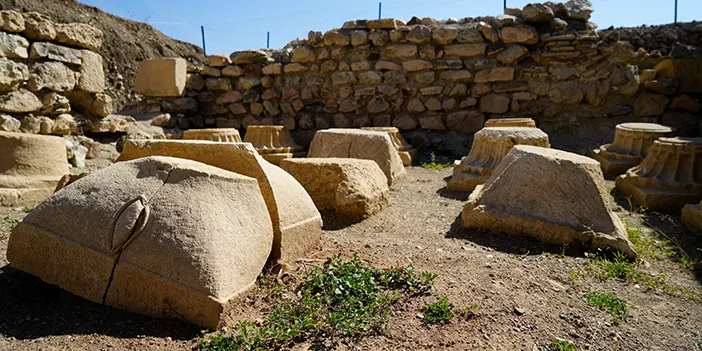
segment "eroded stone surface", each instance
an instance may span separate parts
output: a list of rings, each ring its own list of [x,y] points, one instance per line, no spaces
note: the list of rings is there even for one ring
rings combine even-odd
[[[261,125],[249,125],[246,130],[244,141],[252,144],[263,158],[274,164],[278,164],[284,159],[291,158],[295,156],[303,156],[303,148],[295,143],[291,136],[289,131],[283,126]]]
[[[548,135],[536,127],[489,127],[481,130],[475,134],[473,143],[469,155],[462,160],[459,166],[454,168],[453,175],[446,186],[449,191],[473,191],[477,185],[485,183],[508,152],[516,145],[532,145],[546,148],[550,147]]]
[[[7,256],[12,266],[91,301],[155,317],[177,318],[208,328],[217,328],[222,312],[232,303],[236,303],[234,298],[253,284],[265,265],[273,239],[271,221],[258,185],[255,179],[189,160],[161,157],[150,157],[128,162],[118,163],[87,176],[62,189],[34,209],[13,231],[9,240]]]
[[[627,238],[624,224],[611,210],[613,201],[609,194],[598,162],[586,157],[564,151],[517,144],[505,157],[486,183],[477,187],[470,197],[462,212],[462,223],[465,228],[489,230],[512,235],[525,235],[548,243],[559,244],[588,244],[593,248],[616,248],[633,260],[637,255]]]
[[[361,130],[366,130],[383,132],[387,132],[402,161],[404,166],[412,166],[412,161],[417,155],[417,149],[413,149],[412,145],[407,142],[400,133],[398,128],[394,127],[362,127]]]
[[[485,123],[484,128],[496,127],[522,127],[537,128],[534,120],[530,118],[501,118],[499,119],[488,119]]]
[[[0,131],[0,206],[32,206],[44,200],[51,195],[61,177],[69,172],[66,149],[62,138],[30,134],[6,132]]]
[[[688,204],[683,207],[681,215],[683,223],[691,230],[698,233],[702,233],[702,202],[699,204]]]
[[[292,265],[299,258],[310,252],[319,248],[322,224],[321,217],[312,200],[301,185],[289,174],[263,159],[250,143],[226,143],[197,140],[127,140],[124,145],[124,149],[117,161],[123,161],[156,155],[182,158],[197,161],[257,179],[273,223],[274,239],[271,254],[271,262]]]
[[[351,223],[357,223],[373,215],[388,206],[389,191],[385,175],[374,161],[344,158],[307,158],[305,159],[289,159],[281,161],[281,168],[289,173],[299,181],[313,200],[316,206],[321,212]]]
[[[186,130],[183,134],[183,139],[190,140],[204,140],[220,142],[242,142],[238,129],[232,128],[212,128],[210,129],[196,129]]]
[[[401,160],[390,138],[386,132],[381,132],[364,130],[346,129],[328,129],[316,132],[309,150],[308,157],[313,158],[353,158],[373,160],[377,163],[386,176],[389,185],[405,175],[406,173]]]
[[[651,123],[624,123],[616,126],[614,143],[602,145],[599,149],[593,150],[593,158],[599,161],[604,172],[608,174],[618,175],[623,173],[630,168],[637,166],[641,163],[656,139],[666,136],[673,132],[672,128],[657,124]]]
[[[633,201],[639,205],[651,211],[668,212],[678,212],[687,204],[699,202],[702,198],[702,138],[660,138],[654,142],[641,164],[628,170],[616,179],[616,188],[632,197]]]

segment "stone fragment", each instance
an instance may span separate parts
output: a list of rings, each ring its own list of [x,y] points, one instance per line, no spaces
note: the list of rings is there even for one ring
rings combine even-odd
[[[18,35],[11,34],[0,31],[0,57],[15,58],[21,58],[25,59],[29,56],[28,54],[29,42],[24,38]]]
[[[54,25],[48,16],[37,12],[29,12],[23,14],[25,21],[25,28],[24,33],[29,39],[38,40],[54,40],[56,37],[56,31]]]
[[[376,85],[381,83],[383,76],[379,72],[373,71],[369,71],[360,73],[358,77],[358,83],[365,85]],[[399,72],[395,71],[390,72],[386,72],[385,76],[386,78],[386,83],[393,84],[405,84],[405,76]],[[393,73],[398,79],[402,79],[402,82],[392,78]],[[353,83],[356,82],[353,80],[349,80]],[[392,77],[389,79],[386,77]]]
[[[393,126],[396,127],[401,130],[412,130],[416,128],[417,124],[416,120],[410,116],[404,115],[403,116],[395,117],[392,122]]]
[[[579,103],[584,99],[584,95],[577,83],[571,82],[562,82],[553,84],[552,85],[549,94],[549,98],[552,103],[559,104],[567,104],[574,105]]]
[[[349,45],[351,41],[350,37],[336,30],[332,30],[324,34],[324,45],[332,47],[335,46],[345,46]]]
[[[473,77],[469,70],[447,70],[442,72],[441,72],[439,76],[441,80],[443,80],[449,83],[469,83],[473,81]]]
[[[411,166],[413,160],[417,155],[417,149],[413,149],[412,145],[408,144],[400,133],[398,128],[394,127],[363,127],[362,130],[367,130],[387,133],[390,138],[393,145],[397,151],[402,161],[404,166]]]
[[[400,60],[404,59],[408,59],[415,58],[418,53],[416,45],[408,44],[395,44],[387,47],[381,52],[381,56]]]
[[[33,206],[44,200],[52,194],[62,176],[69,172],[66,150],[63,140],[58,137],[0,131],[0,183],[0,206]]]
[[[66,45],[84,48],[94,51],[99,50],[103,44],[104,36],[102,31],[90,25],[81,23],[70,23],[66,24],[55,24],[56,37],[56,41]]]
[[[183,139],[188,140],[203,140],[216,142],[237,143],[241,143],[242,141],[238,129],[232,128],[213,128],[211,129],[192,129],[184,131],[183,135]]]
[[[382,70],[402,70],[403,68],[402,66],[394,62],[390,61],[382,60],[380,60],[376,62],[375,66],[375,70],[381,71]]]
[[[500,127],[485,127],[474,135],[474,140],[469,155],[462,159],[461,164],[454,168],[453,175],[447,184],[447,190],[452,191],[462,191],[466,192],[473,191],[475,187],[488,181],[490,176],[510,150],[516,145],[530,145],[548,148],[550,145],[548,135],[539,129],[532,127]]]
[[[459,43],[483,43],[485,39],[478,28],[468,27],[470,28],[460,28],[456,41]]]
[[[351,45],[354,46],[359,46],[366,45],[369,43],[368,34],[366,31],[362,30],[357,30],[352,33],[351,40]]]
[[[502,82],[506,82],[510,81],[514,79],[515,71],[514,67],[499,67],[495,68],[483,70],[477,73],[474,80],[477,83]]]
[[[29,79],[29,72],[28,68],[25,64],[17,62],[4,58],[0,58],[0,91],[6,91],[13,90],[21,84]]]
[[[702,107],[699,102],[694,99],[688,95],[683,94],[673,98],[668,107],[668,108],[673,109],[680,109],[685,110],[689,112],[695,113],[699,112]]]
[[[251,143],[260,155],[267,161],[277,165],[284,159],[291,158],[294,156],[304,156],[303,148],[295,143],[290,134],[289,130],[284,128],[284,126],[262,125],[248,125],[246,132],[244,142]]]
[[[486,51],[487,45],[483,43],[465,43],[463,44],[452,44],[444,47],[444,52],[446,56],[455,56],[463,58],[466,57],[475,57],[484,56]]]
[[[261,158],[250,143],[227,143],[197,140],[128,140],[118,161],[125,161],[153,155],[175,157],[201,162],[248,177],[255,178],[273,223],[273,236],[272,249],[269,241],[266,256],[270,252],[270,262],[280,264],[294,265],[296,260],[319,248],[322,223],[321,217],[310,197],[296,180],[284,171]]]
[[[427,108],[428,110],[433,111],[437,111],[441,110],[442,106],[441,101],[439,100],[435,97],[430,97],[424,104]]]
[[[387,31],[374,31],[369,34],[368,38],[372,42],[373,46],[379,48],[387,45],[391,42],[390,41],[389,35]]]
[[[8,259],[12,266],[91,301],[155,317],[178,318],[205,328],[218,328],[221,314],[239,301],[235,298],[251,287],[266,263],[273,239],[271,220],[256,180],[197,162],[165,157],[150,157],[129,162],[119,163],[93,173],[62,189],[32,211],[12,233],[8,246]],[[74,216],[78,212],[87,216]]]
[[[635,203],[651,211],[666,212],[676,212],[683,208],[685,204],[696,203],[702,199],[702,182],[699,176],[702,172],[702,138],[662,138],[655,140],[641,164],[628,170],[616,179],[616,188],[632,198]]]
[[[537,31],[533,27],[525,25],[517,25],[501,28],[500,36],[505,44],[523,44],[532,45],[538,43],[539,39],[539,35]]]
[[[329,129],[317,131],[310,146],[308,157],[322,157],[326,158],[333,157],[366,159],[375,161],[381,169],[387,178],[388,186],[406,174],[402,162],[395,149],[390,138],[387,133],[363,130],[343,129]]]
[[[376,97],[378,98],[373,98],[368,102],[367,106],[366,106],[369,113],[375,114],[380,113],[386,111],[390,108],[390,103],[389,103],[384,99],[380,97]]]
[[[433,67],[432,63],[426,60],[416,59],[418,60],[412,60],[402,62],[402,66],[406,71],[410,72],[414,72],[432,69]]]
[[[9,10],[0,11],[0,29],[6,32],[21,32],[25,30],[25,21],[23,16],[20,12]]]
[[[0,131],[7,132],[20,132],[21,122],[15,118],[11,116],[2,114],[0,114]]]
[[[571,0],[567,2],[566,1],[565,5],[568,11],[568,16],[570,19],[574,19],[583,21],[587,22],[590,18],[591,14],[594,10],[593,6],[589,0]]]
[[[384,18],[386,19],[369,20],[368,23],[368,28],[372,30],[381,29],[395,29],[397,26],[397,22],[395,19],[389,18]]]
[[[498,61],[506,65],[512,65],[517,64],[521,60],[525,58],[529,55],[528,49],[523,46],[519,45],[509,45],[505,50],[499,53],[496,57]]]
[[[61,62],[46,62],[34,65],[27,87],[32,91],[37,92],[43,89],[47,89],[59,92],[65,92],[72,91],[76,84],[75,73]]]
[[[236,88],[242,91],[250,90],[251,89],[260,85],[261,85],[261,80],[260,78],[252,77],[243,77],[239,79],[238,79],[236,84]]]
[[[639,95],[634,105],[634,112],[635,116],[640,117],[659,116],[663,114],[667,106],[670,101],[667,97],[663,95],[644,92]]]
[[[537,128],[534,120],[530,118],[497,118],[495,119],[490,119],[486,121],[484,126],[485,128],[500,127],[518,127]]]
[[[264,64],[262,63],[268,64],[271,59],[271,58],[267,52],[260,50],[247,50],[234,52],[229,56],[233,65],[238,65],[259,63]]]
[[[607,174],[618,175],[625,173],[627,170],[640,164],[657,138],[669,136],[673,131],[673,129],[662,125],[651,123],[624,123],[616,125],[614,140],[612,144],[605,144],[592,151],[592,157],[600,162],[603,172]]]
[[[437,45],[444,46],[449,44],[453,42],[457,38],[459,33],[458,29],[454,27],[443,26],[437,28],[432,31],[432,42]]]
[[[293,49],[291,62],[296,63],[310,63],[315,61],[315,54],[313,50],[309,48],[305,47],[297,47]]]
[[[23,89],[12,91],[0,95],[0,112],[19,113],[24,113],[33,112],[41,109],[43,105],[37,96],[30,91]]]
[[[510,98],[502,94],[497,94],[491,93],[491,94],[481,97],[479,103],[479,108],[480,112],[485,113],[501,114],[509,111],[510,103]]]
[[[699,204],[688,204],[682,209],[681,214],[682,220],[684,225],[689,229],[694,232],[698,233],[702,233],[702,202]]]
[[[611,209],[613,201],[608,193],[598,162],[589,158],[563,151],[534,146],[516,145],[505,157],[484,185],[478,186],[471,195],[462,212],[462,223],[465,228],[488,230],[514,235],[525,235],[553,244],[588,244],[592,249],[607,248],[618,249],[630,259],[635,259],[637,255],[627,237],[624,224]],[[524,128],[530,130],[538,130],[533,128]]]
[[[77,130],[78,125],[75,119],[72,115],[68,114],[61,114],[54,119],[51,134],[58,135],[68,135],[75,134]]]
[[[281,168],[289,173],[303,186],[314,202],[316,206],[322,214],[349,224],[359,222],[370,217],[389,205],[389,191],[385,175],[375,161],[345,158],[308,158],[306,159],[289,159],[281,161]]]
[[[548,6],[544,4],[540,4],[529,4],[524,7],[521,13],[527,23],[546,23],[551,22],[554,18],[554,13],[552,9]]]
[[[105,78],[103,66],[103,57],[96,53],[86,50],[81,53],[82,63],[76,83],[76,88],[85,91],[93,93],[99,93],[105,91]]]
[[[429,27],[422,25],[417,25],[412,28],[406,35],[406,40],[413,44],[422,45],[427,43],[431,41],[432,35],[431,29]]]
[[[186,68],[187,64],[185,60],[181,58],[167,58],[165,59],[151,59],[142,62],[134,82],[134,91],[140,94],[150,97],[174,97],[181,96],[185,88],[186,78]]]
[[[446,129],[443,122],[441,116],[434,116],[428,115],[430,116],[421,116],[418,118],[420,123],[421,128],[427,130],[442,131]]]
[[[464,134],[472,134],[480,130],[483,126],[485,120],[485,116],[477,111],[472,110],[470,111],[459,111],[448,114],[446,118],[446,124],[449,130]]]

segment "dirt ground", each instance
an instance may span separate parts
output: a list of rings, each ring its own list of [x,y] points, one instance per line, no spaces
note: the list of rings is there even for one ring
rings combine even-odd
[[[702,304],[630,282],[615,280],[603,281],[591,274],[580,274],[593,262],[580,253],[540,244],[536,241],[490,233],[469,231],[461,228],[459,214],[468,194],[446,194],[443,189],[452,169],[432,170],[410,166],[406,180],[393,186],[390,207],[366,221],[338,230],[325,230],[323,237],[324,251],[315,255],[320,258],[340,251],[345,257],[357,252],[363,260],[380,267],[412,264],[416,269],[438,273],[434,296],[447,295],[458,310],[477,304],[477,316],[470,319],[458,317],[446,326],[425,326],[418,315],[425,302],[434,302],[434,297],[421,297],[398,307],[382,331],[352,343],[341,343],[338,348],[344,350],[538,350],[557,338],[571,340],[582,350],[702,350]],[[23,209],[0,208],[0,267],[0,316],[0,350],[188,350],[196,346],[203,335],[197,327],[176,321],[152,319],[91,303],[7,266],[5,255],[10,226],[25,214]],[[670,283],[698,294],[702,292],[700,267],[687,268],[671,258],[644,261],[645,271],[652,274],[664,273]],[[616,327],[607,313],[589,305],[583,295],[591,291],[610,292],[629,303],[628,321]],[[679,219],[652,215],[647,222],[662,229],[694,259],[702,257],[700,238],[677,227]],[[253,290],[240,310],[227,317],[232,322],[238,318],[256,319],[266,307],[262,291]],[[299,345],[296,349],[307,349],[308,345]]]

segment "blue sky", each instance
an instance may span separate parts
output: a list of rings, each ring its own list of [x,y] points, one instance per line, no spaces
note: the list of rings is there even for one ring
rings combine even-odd
[[[309,30],[323,31],[340,27],[346,20],[378,18],[378,0],[353,0],[349,1],[315,0],[273,0],[259,1],[209,0],[188,1],[182,0],[79,0],[80,2],[99,7],[103,11],[134,20],[148,23],[171,37],[201,46],[200,26],[205,25],[207,53],[230,53],[237,50],[262,48],[266,46],[266,31],[271,33],[270,48],[279,48],[298,37],[306,38]],[[408,20],[413,16],[443,19],[451,17],[460,18],[502,14],[503,0],[382,0],[383,17],[401,18]],[[634,26],[644,24],[661,24],[673,22],[674,0],[592,0],[595,10],[591,20],[603,28],[613,26]],[[702,0],[679,0],[678,21],[702,20]],[[508,7],[522,7],[532,1],[508,0]]]

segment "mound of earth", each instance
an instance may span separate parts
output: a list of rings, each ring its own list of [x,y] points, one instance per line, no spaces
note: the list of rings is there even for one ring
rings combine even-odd
[[[24,12],[36,11],[45,14],[58,23],[67,23],[76,22],[89,24],[102,30],[105,34],[105,41],[99,52],[105,59],[104,69],[107,81],[107,93],[113,97],[116,109],[119,109],[136,96],[132,92],[133,81],[141,61],[152,58],[165,57],[182,57],[199,66],[204,63],[204,55],[202,49],[191,44],[172,39],[147,24],[133,21],[109,14],[95,7],[81,4],[73,0],[2,0],[0,4],[0,10],[14,10]]]

